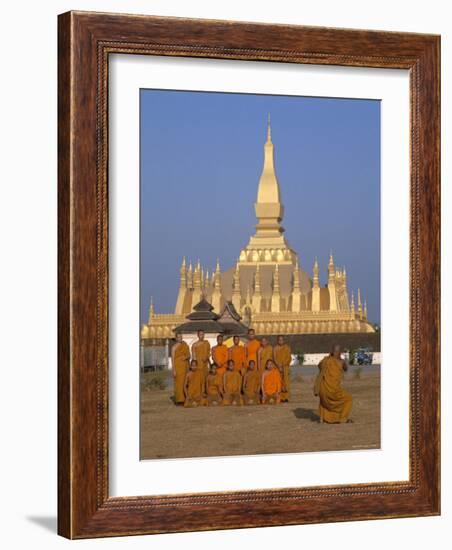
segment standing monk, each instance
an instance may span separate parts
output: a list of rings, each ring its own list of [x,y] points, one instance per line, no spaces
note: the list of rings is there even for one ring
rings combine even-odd
[[[282,377],[282,383],[281,402],[289,401],[290,387],[290,382],[289,369],[292,359],[290,346],[284,342],[284,337],[280,335],[277,339],[277,344],[274,348],[274,359],[275,363],[279,370]]]
[[[281,376],[278,368],[277,368],[272,360],[268,360],[264,371],[262,375],[262,404],[276,404],[280,403],[280,397],[282,386]]]
[[[198,330],[198,340],[192,344],[192,358],[196,359],[204,384],[209,370],[209,359],[211,350],[210,345],[208,341],[203,339],[205,335],[203,330]]]
[[[250,360],[254,360],[257,366],[257,353],[260,347],[260,343],[258,339],[256,339],[254,329],[248,329],[248,341],[245,346],[246,350],[246,363],[248,367]]]
[[[207,375],[206,384],[207,406],[216,406],[222,404],[223,388],[223,375],[219,373],[217,368],[215,364],[211,366],[208,376]]]
[[[227,370],[223,377],[224,384],[223,399],[223,405],[242,405],[241,394],[242,378],[238,370],[234,369],[234,364],[232,360],[228,360]]]
[[[262,375],[266,367],[268,361],[273,359],[273,348],[268,342],[267,338],[263,337],[261,342],[261,346],[258,352],[257,357],[258,359],[257,364],[259,373]]]
[[[234,363],[234,368],[240,372],[242,376],[246,373],[246,350],[244,345],[240,345],[240,341],[239,336],[233,336],[233,346],[229,350],[229,357]]]
[[[339,345],[334,345],[330,354],[323,359],[318,366],[320,371],[315,383],[314,392],[320,399],[319,410],[320,422],[335,423],[353,422],[348,419],[352,405],[352,396],[342,388],[343,373],[348,369],[348,365],[341,357],[341,349]]]
[[[261,379],[260,375],[253,360],[251,360],[247,371],[244,376],[243,381],[243,401],[245,405],[259,404],[260,399]]]
[[[186,376],[184,385],[185,395],[185,400],[184,407],[196,407],[204,404],[204,381],[201,372],[198,367],[196,359],[192,359],[189,370]]]
[[[185,400],[184,385],[187,372],[189,368],[190,352],[189,347],[186,342],[182,338],[182,334],[178,333],[176,335],[176,341],[171,350],[172,367],[174,382],[174,400],[176,405],[182,405]]]
[[[227,367],[228,355],[228,348],[223,343],[223,337],[221,334],[217,336],[217,345],[212,348],[212,358],[217,368],[217,371],[222,377],[225,372]]]

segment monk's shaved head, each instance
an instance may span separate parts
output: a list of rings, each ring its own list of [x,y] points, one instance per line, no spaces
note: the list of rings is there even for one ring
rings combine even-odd
[[[223,341],[223,335],[219,334],[217,337],[217,341],[220,345]]]
[[[332,346],[331,355],[332,355],[338,358],[340,357],[341,353],[341,347],[339,344],[335,344]]]

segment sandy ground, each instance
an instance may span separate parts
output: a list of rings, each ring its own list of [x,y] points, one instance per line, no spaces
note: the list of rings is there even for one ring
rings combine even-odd
[[[315,370],[305,367],[294,369],[292,376],[292,400],[288,403],[275,406],[225,407],[205,407],[190,409],[175,406],[172,401],[172,388],[141,391],[141,459],[222,456],[315,451],[380,448],[380,366],[363,368],[358,374],[353,366],[344,378],[344,388],[352,394],[354,399],[351,417],[355,423],[337,425],[319,424],[317,415],[318,401],[312,392]]]

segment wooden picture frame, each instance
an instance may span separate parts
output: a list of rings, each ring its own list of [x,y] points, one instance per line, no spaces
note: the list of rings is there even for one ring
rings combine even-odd
[[[59,313],[58,318],[58,456],[58,533],[69,538],[79,538],[250,527],[432,515],[440,514],[440,341],[440,122],[440,37],[431,35],[293,26],[82,12],[70,12],[59,16],[58,187],[59,231],[58,258]],[[114,53],[178,56],[383,68],[402,68],[410,71],[411,142],[410,231],[410,481],[216,493],[139,497],[110,497],[108,490],[108,107],[107,97],[109,55]]]

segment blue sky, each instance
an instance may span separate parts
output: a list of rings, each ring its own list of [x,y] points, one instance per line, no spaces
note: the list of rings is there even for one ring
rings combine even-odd
[[[222,269],[229,269],[254,232],[255,219],[254,206],[262,164],[268,112],[271,114],[272,138],[275,148],[275,164],[285,210],[283,224],[289,244],[298,252],[302,268],[311,273],[315,255],[319,260],[321,284],[325,283],[329,253],[332,248],[336,265],[347,267],[349,290],[360,287],[362,297],[367,299],[369,320],[380,321],[380,101],[365,100],[158,90],[141,90],[141,312],[141,322],[146,321],[151,295],[157,312],[173,312],[179,283],[179,268],[183,255],[195,262],[198,258],[210,271],[219,256]]]

